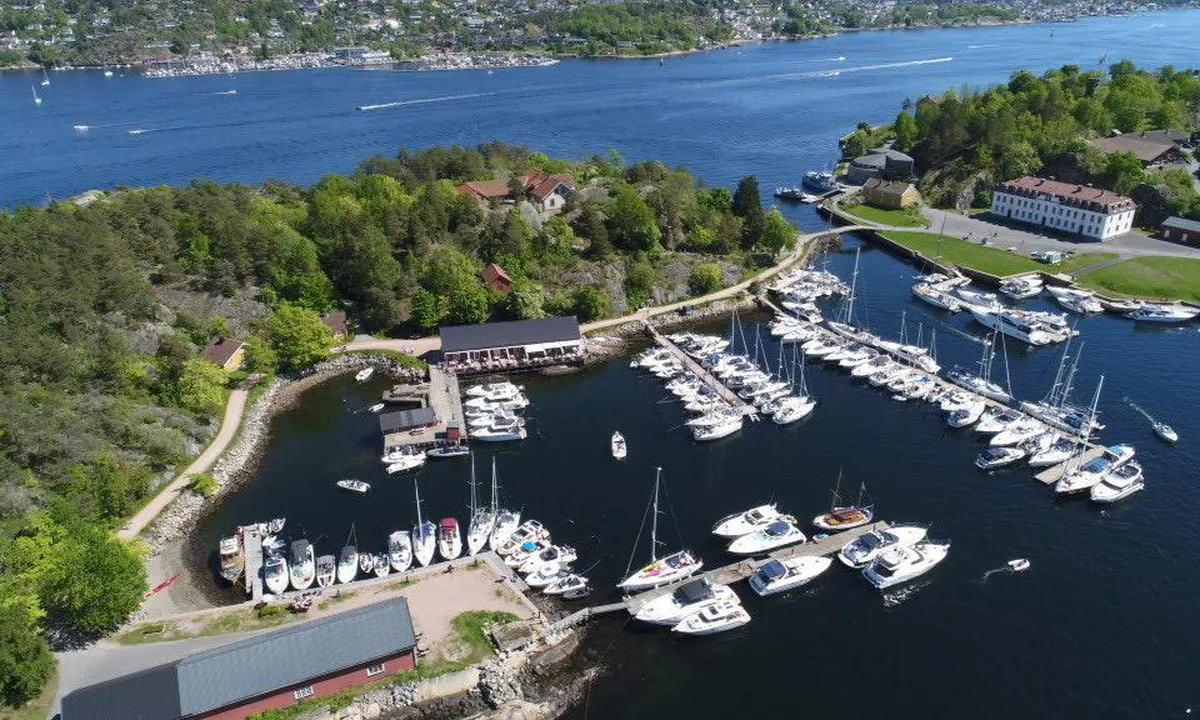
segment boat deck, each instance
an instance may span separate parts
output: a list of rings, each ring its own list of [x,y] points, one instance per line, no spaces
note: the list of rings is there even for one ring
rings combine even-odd
[[[700,578],[706,578],[716,584],[729,584],[749,578],[754,572],[760,560],[745,558],[733,563],[715,568],[699,575],[694,576],[627,598],[624,605],[633,615],[644,605],[652,600],[674,591],[682,585]],[[799,557],[831,556],[840,551],[843,546],[863,535],[876,530],[883,530],[889,528],[890,524],[884,520],[856,528],[832,534],[822,540],[811,540],[807,543],[785,547],[770,553],[767,557],[779,560],[787,560]]]
[[[718,378],[673,342],[662,334],[649,322],[644,322],[646,329],[660,346],[670,351],[686,368],[714,390],[721,398],[744,416],[748,417],[752,420],[758,419],[755,407],[741,398]]]
[[[1103,446],[1092,445],[1077,458],[1072,459],[1058,465],[1046,469],[1036,474],[1035,478],[1039,481],[1047,485],[1055,484],[1059,480],[1069,467],[1076,467],[1103,454],[1104,450]]]

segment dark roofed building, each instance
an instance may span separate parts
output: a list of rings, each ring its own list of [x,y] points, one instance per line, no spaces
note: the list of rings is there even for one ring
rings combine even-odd
[[[324,696],[415,667],[415,634],[405,598],[397,598],[203,651],[177,661],[76,690],[62,699],[62,720],[177,720],[182,719],[231,720],[294,704],[303,699]]]
[[[1105,138],[1097,139],[1091,142],[1095,147],[1105,153],[1130,153],[1147,165],[1160,165],[1182,161],[1185,157],[1178,143],[1188,141],[1188,134],[1179,131],[1159,130],[1153,130],[1120,134]]]
[[[541,367],[549,365],[575,364],[583,360],[583,342],[577,318],[572,316],[442,327],[440,331],[442,356],[448,368],[464,373]]]
[[[239,341],[227,338],[217,338],[209,343],[201,352],[202,357],[229,372],[237,371],[242,364],[244,352],[244,345]]]
[[[423,407],[383,414],[379,416],[379,424],[381,432],[386,434],[405,431],[415,428],[432,426],[437,423],[437,418],[433,409],[428,407]]]
[[[1200,245],[1200,222],[1181,217],[1170,217],[1162,223],[1161,228],[1162,237],[1167,240],[1194,245]]]
[[[340,310],[327,313],[322,317],[322,321],[332,332],[336,340],[342,341],[348,336],[348,320],[345,312]]]

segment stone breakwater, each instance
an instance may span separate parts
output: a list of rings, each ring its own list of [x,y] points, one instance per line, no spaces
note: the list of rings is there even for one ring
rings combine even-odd
[[[423,370],[400,365],[392,358],[382,354],[362,353],[347,353],[332,358],[291,377],[274,379],[243,416],[239,435],[233,446],[215,463],[210,473],[219,486],[209,498],[190,490],[183,491],[144,533],[144,539],[154,555],[166,545],[190,533],[205,511],[219,503],[224,494],[251,476],[269,433],[270,422],[275,413],[292,406],[306,390],[333,377],[371,367],[397,381],[413,382],[423,378]]]

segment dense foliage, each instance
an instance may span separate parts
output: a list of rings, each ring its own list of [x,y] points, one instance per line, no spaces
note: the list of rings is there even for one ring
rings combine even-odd
[[[584,41],[582,47],[561,43],[558,49],[592,55],[603,54],[611,48],[643,54],[695,48],[702,45],[728,41],[733,35],[731,26],[720,19],[716,12],[717,4],[706,0],[666,1],[657,0],[653,2],[626,2],[579,5],[568,11],[548,10],[537,14],[531,19],[542,26],[549,35],[570,37]]]
[[[1187,170],[1180,166],[1153,173],[1131,154],[1103,154],[1088,141],[1118,131],[1124,133],[1150,129],[1193,130],[1200,105],[1200,79],[1194,71],[1177,71],[1168,66],[1156,71],[1142,70],[1123,60],[1105,70],[1084,71],[1074,64],[1048,71],[1041,78],[1026,70],[1014,73],[1008,83],[977,92],[966,88],[908,104],[889,129],[896,148],[912,154],[924,176],[922,195],[942,205],[962,202],[959,192],[965,187],[989,187],[993,182],[1027,174],[1049,175],[1068,182],[1090,183],[1134,196],[1143,206],[1142,222],[1150,222],[1166,213],[1196,215],[1200,201]],[[861,127],[846,142],[855,144],[848,154],[880,139]],[[991,201],[986,189],[974,195],[975,204],[985,206]]]

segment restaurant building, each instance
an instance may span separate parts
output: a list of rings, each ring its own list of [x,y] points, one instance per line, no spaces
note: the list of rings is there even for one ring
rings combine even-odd
[[[557,365],[582,364],[584,344],[577,318],[572,316],[442,327],[440,331],[442,357],[446,368],[460,374],[528,369]]]

